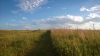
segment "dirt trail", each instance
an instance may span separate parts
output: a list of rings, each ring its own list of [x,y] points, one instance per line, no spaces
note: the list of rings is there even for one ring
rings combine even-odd
[[[29,56],[57,56],[53,47],[50,35],[51,32],[49,30],[44,34],[42,35],[40,40],[36,42],[35,48],[32,50],[31,51],[31,52],[26,55]]]

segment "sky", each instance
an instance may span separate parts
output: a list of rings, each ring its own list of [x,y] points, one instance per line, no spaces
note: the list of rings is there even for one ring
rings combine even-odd
[[[58,29],[61,28],[65,28],[69,29],[67,28],[76,29],[78,27],[80,29],[93,29],[91,28],[95,27],[95,29],[100,29],[100,0],[8,0],[10,1],[6,0],[0,0],[0,29],[13,30],[24,30],[31,29],[29,30],[42,29],[50,29],[54,28]]]

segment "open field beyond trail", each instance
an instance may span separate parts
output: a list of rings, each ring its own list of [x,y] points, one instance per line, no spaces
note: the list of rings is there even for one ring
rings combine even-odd
[[[98,30],[75,30],[59,29],[55,29],[51,30],[33,30],[35,31],[29,30],[0,30],[0,56],[99,56],[100,54],[100,31]]]

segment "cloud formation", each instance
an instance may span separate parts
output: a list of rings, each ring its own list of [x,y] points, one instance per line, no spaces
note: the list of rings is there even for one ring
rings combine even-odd
[[[10,11],[14,14],[17,14],[18,12],[18,10],[14,11]]]
[[[100,5],[95,5],[97,6],[94,6],[88,9],[87,8],[83,6],[84,7],[80,8],[80,11],[95,11],[100,10]]]
[[[71,15],[68,15],[64,16],[57,16],[53,18],[64,19],[75,21],[80,22],[84,21],[82,20],[84,19],[80,16],[75,16]]]
[[[47,9],[50,9],[52,7],[47,7]]]
[[[11,19],[11,21],[15,21],[17,20]]]
[[[100,22],[100,13],[91,13],[86,17],[84,18],[81,16],[68,15],[56,16],[52,18],[43,19],[39,20],[33,20],[33,23],[31,24],[35,25],[33,24],[38,25],[43,28],[69,28],[69,25],[71,28],[75,28],[74,29],[78,27],[84,29],[82,28],[87,29],[91,28],[91,27],[94,23],[97,29],[100,27],[98,25],[100,24],[99,20]],[[90,27],[90,25],[91,25],[91,26]]]
[[[10,24],[6,23],[7,26],[19,26],[16,24]]]
[[[56,16],[52,18],[43,19],[39,20],[35,20],[34,19],[33,24],[43,26],[45,28],[61,28],[65,27],[68,28],[70,26],[74,25],[74,26],[78,24],[81,24],[83,22],[83,18],[80,16],[66,15],[62,15],[64,16]]]
[[[26,17],[22,17],[23,21],[24,20],[28,19]]]
[[[21,27],[25,29],[32,29],[33,26],[37,26],[39,28],[45,29],[50,28],[48,29],[53,28],[69,28],[69,26],[72,28],[77,28],[77,27],[86,29],[91,28],[91,27],[94,23],[96,28],[100,28],[99,26],[100,24],[100,12],[97,12],[97,14],[95,11],[99,11],[100,9],[100,5],[97,5],[90,8],[87,8],[83,6],[84,7],[80,8],[80,11],[94,11],[95,12],[95,13],[91,13],[85,17],[80,16],[68,15],[55,16],[51,18],[36,20],[32,20],[34,21],[30,24],[26,24],[28,23],[21,21],[22,24],[18,25],[14,24],[8,24],[6,25],[13,26],[17,26]],[[36,9],[40,7],[41,5],[46,4],[44,3],[48,0],[21,0],[19,5],[18,5],[23,11],[28,12],[32,12]],[[26,17],[22,17],[23,21],[24,20],[28,19]],[[47,7],[48,9],[52,7]],[[63,8],[61,9],[65,9],[67,8]]]
[[[100,22],[100,13],[99,12],[97,13],[90,13],[86,19],[85,21],[91,21],[96,22]]]
[[[66,9],[64,6],[62,9]]]
[[[77,27],[81,29],[87,29],[91,28],[92,29],[91,25],[92,27],[94,23],[96,29],[99,29],[100,27],[99,28],[100,22],[100,13],[98,12],[96,13],[91,13],[86,17],[84,18],[81,16],[68,15],[56,16],[55,16],[51,18],[36,20],[31,21],[33,22],[27,23],[21,23],[20,25],[16,24],[9,24],[7,23],[6,25],[15,27],[19,28],[28,29],[45,29],[58,28],[69,28],[69,27],[73,29],[77,29]],[[25,19],[24,16],[23,18]]]
[[[19,26],[25,29],[30,29],[35,25],[29,24],[23,24],[19,25]]]
[[[39,8],[39,7],[47,2],[47,0],[20,0],[20,2],[17,6],[20,8],[21,8],[22,11],[28,12],[32,12],[36,9]]]

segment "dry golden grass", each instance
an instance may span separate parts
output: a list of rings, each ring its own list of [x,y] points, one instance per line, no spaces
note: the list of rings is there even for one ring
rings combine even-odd
[[[61,56],[99,56],[100,54],[100,31],[98,30],[74,30],[60,29],[53,29],[55,30],[51,30],[51,38],[52,36],[53,45],[54,45],[56,50],[59,54]]]
[[[43,34],[47,31],[41,31],[43,30],[39,31],[25,31],[11,30],[13,31],[9,30],[0,30],[0,56],[23,56],[28,55],[26,53],[30,51],[30,50],[34,48],[35,42],[39,40],[42,34]]]
[[[37,30],[33,31],[27,30],[0,30],[0,56],[100,56],[100,30],[79,30],[63,29],[52,29],[51,31],[45,30]]]

